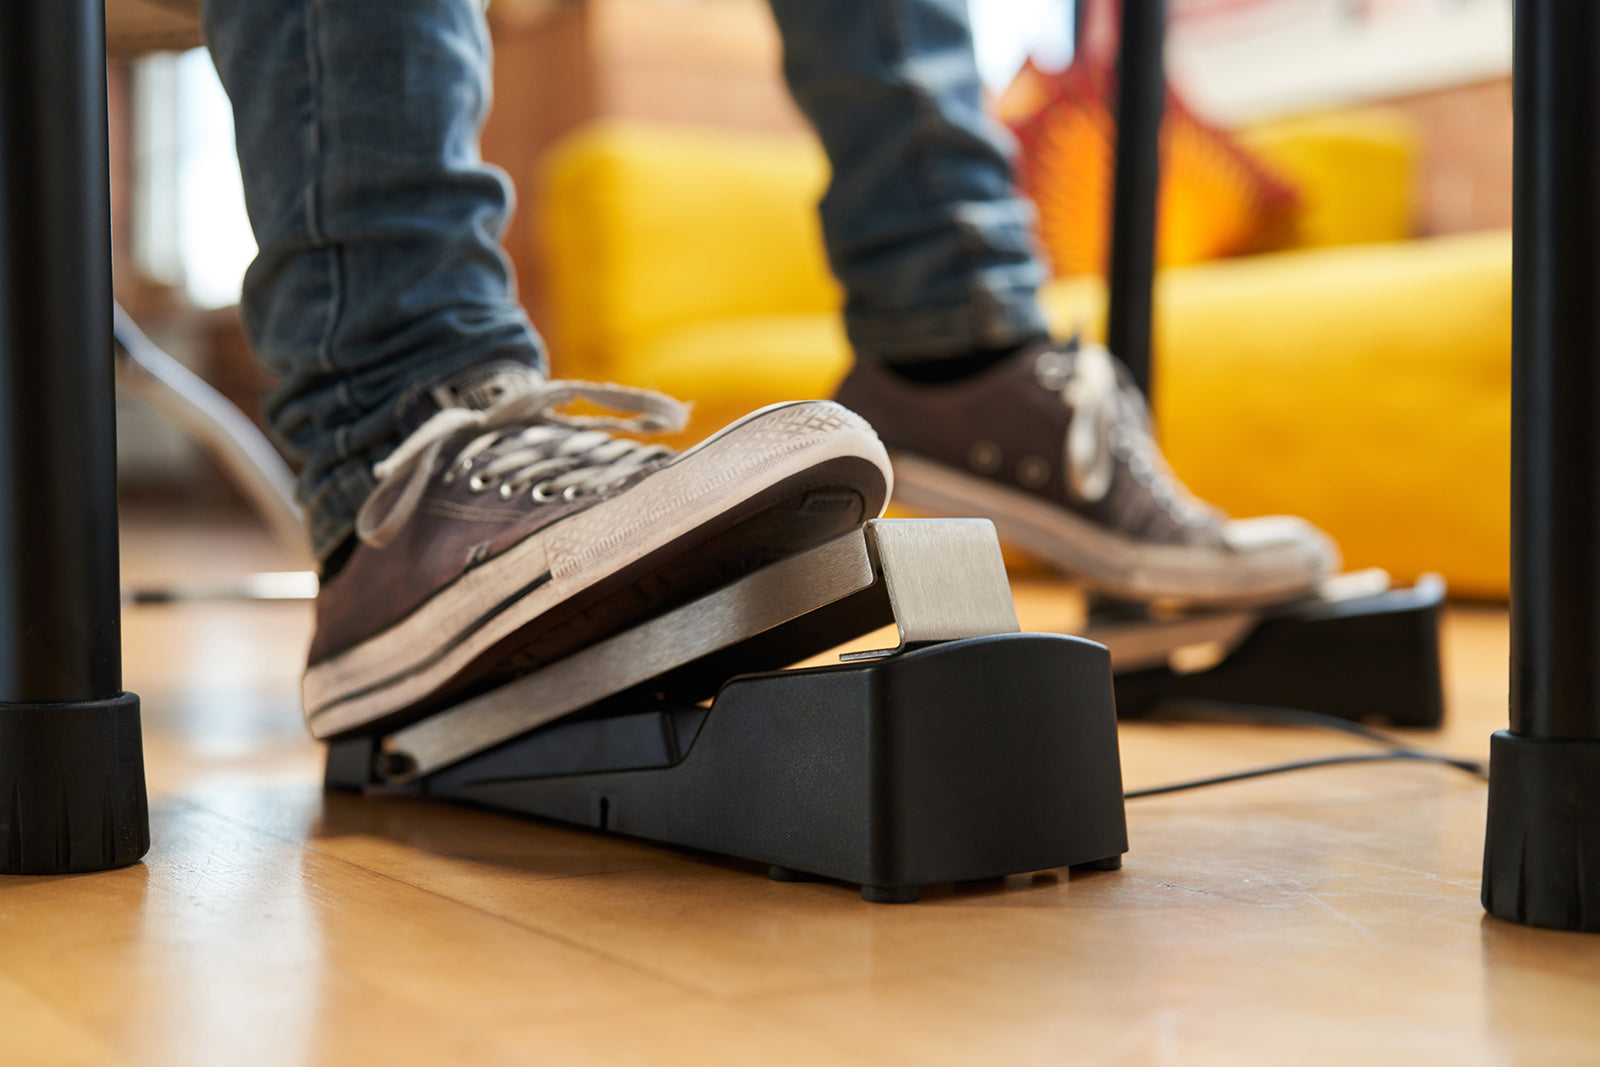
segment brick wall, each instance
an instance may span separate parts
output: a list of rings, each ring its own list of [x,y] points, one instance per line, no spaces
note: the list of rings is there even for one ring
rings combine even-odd
[[[1513,127],[1511,78],[1507,77],[1476,84],[1449,88],[1394,100],[1388,103],[1414,120],[1422,136],[1423,157],[1419,175],[1418,228],[1422,234],[1440,234],[1509,227],[1512,221]]]

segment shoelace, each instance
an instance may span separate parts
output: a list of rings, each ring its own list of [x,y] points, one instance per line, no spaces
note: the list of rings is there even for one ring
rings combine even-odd
[[[1097,503],[1109,492],[1118,458],[1127,464],[1131,476],[1149,491],[1158,506],[1183,526],[1202,526],[1211,519],[1211,510],[1191,495],[1168,466],[1151,434],[1147,409],[1140,392],[1103,346],[1083,343],[1072,353],[1049,351],[1041,354],[1034,368],[1040,384],[1057,392],[1072,414],[1064,449],[1067,486],[1085,503]]]
[[[616,385],[569,381],[538,381],[485,409],[447,407],[435,413],[372,470],[379,484],[357,515],[356,532],[363,542],[380,548],[390,543],[414,513],[447,448],[469,429],[480,432],[457,449],[442,478],[449,483],[467,473],[479,456],[490,455],[490,461],[470,475],[469,487],[478,492],[497,485],[504,500],[528,490],[534,501],[568,500],[614,487],[653,461],[671,454],[671,449],[611,436],[605,429],[629,432],[669,432],[682,429],[687,420],[687,406],[663,394]],[[558,416],[552,410],[581,398],[636,417],[630,418]]]

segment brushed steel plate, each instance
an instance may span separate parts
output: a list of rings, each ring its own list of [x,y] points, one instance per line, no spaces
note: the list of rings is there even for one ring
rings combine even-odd
[[[995,530],[986,519],[874,520],[835,539],[774,564],[526,676],[398,730],[383,741],[390,782],[410,781],[604,699],[657,680],[673,698],[690,702],[708,697],[732,674],[781,668],[894,621],[901,647],[872,654],[882,655],[937,642],[1019,630]]]

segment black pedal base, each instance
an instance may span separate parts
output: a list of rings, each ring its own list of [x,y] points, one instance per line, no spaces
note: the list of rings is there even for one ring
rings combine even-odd
[[[78,703],[26,704],[0,702],[0,874],[51,875],[99,871],[135,863],[150,845],[148,810],[141,737],[139,697],[126,693],[108,700]]]
[[[1238,644],[1210,668],[1185,672],[1170,664],[1117,672],[1116,697],[1119,714],[1126,718],[1148,717],[1172,706],[1216,704],[1295,709],[1400,728],[1437,729],[1443,721],[1444,707],[1438,628],[1445,592],[1443,582],[1431,577],[1412,587],[1341,600],[1289,604],[1264,613]]]
[[[952,641],[879,659],[734,677],[709,706],[643,707],[565,718],[400,787],[404,791],[545,818],[762,863],[778,880],[827,879],[859,885],[867,901],[915,901],[919,885],[980,880],[1059,867],[1117,867],[1127,843],[1110,668],[1106,650],[1090,641],[1053,634],[1005,634]],[[380,781],[380,747],[372,737],[353,737],[329,745],[328,785],[359,789]]]

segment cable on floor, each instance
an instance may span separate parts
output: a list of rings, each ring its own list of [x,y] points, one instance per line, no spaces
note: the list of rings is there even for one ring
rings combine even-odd
[[[1488,778],[1488,767],[1482,762],[1411,747],[1400,739],[1361,723],[1331,715],[1301,709],[1207,702],[1194,702],[1181,706],[1173,706],[1152,717],[1157,721],[1171,721],[1303,726],[1349,734],[1383,746],[1384,752],[1348,753],[1270,765],[1214,776],[1177,782],[1125,792],[1125,800],[1138,799],[1251,779],[1336,765],[1383,762],[1425,762],[1452,767],[1484,780]]]

